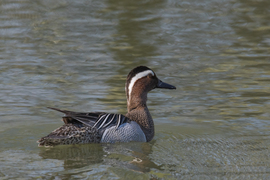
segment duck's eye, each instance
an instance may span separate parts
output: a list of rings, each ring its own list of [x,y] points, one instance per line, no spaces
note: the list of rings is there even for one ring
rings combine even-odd
[[[153,78],[153,75],[152,74],[148,74],[147,77],[149,78]]]

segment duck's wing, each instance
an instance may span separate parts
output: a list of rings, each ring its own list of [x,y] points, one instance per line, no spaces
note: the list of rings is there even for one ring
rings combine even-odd
[[[90,112],[86,113],[82,112],[76,112],[58,109],[56,108],[47,107],[50,109],[58,111],[64,113],[65,115],[63,118],[64,123],[67,124],[71,123],[75,125],[80,126],[80,124],[82,124],[86,126],[93,127],[100,129],[108,127],[112,125],[116,125],[118,127],[117,128],[122,124],[130,121],[128,118],[121,114],[115,114],[100,112]]]

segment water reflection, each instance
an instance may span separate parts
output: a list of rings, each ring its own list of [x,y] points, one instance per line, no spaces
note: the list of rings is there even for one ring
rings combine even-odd
[[[90,144],[78,145],[58,146],[50,148],[40,148],[39,154],[42,158],[47,159],[54,159],[63,161],[63,168],[67,170],[76,168],[77,169],[84,169],[89,166],[96,164],[104,164],[113,166],[115,168],[121,168],[128,169],[140,172],[149,172],[152,167],[161,171],[160,167],[150,160],[149,156],[152,152],[152,147],[155,142],[147,143],[135,143],[117,144]]]
[[[126,98],[125,94],[124,89],[125,80],[126,76],[122,76],[128,74],[130,70],[137,66],[141,65],[150,66],[151,57],[159,54],[158,49],[155,45],[156,33],[157,35],[158,31],[153,31],[151,27],[155,26],[159,26],[161,18],[157,15],[149,12],[155,12],[160,10],[158,9],[163,7],[164,3],[162,0],[158,1],[116,1],[110,0],[106,3],[107,5],[106,12],[111,15],[109,18],[118,20],[115,27],[116,31],[112,36],[112,41],[107,44],[106,45],[109,51],[111,51],[113,59],[118,63],[117,68],[113,69],[113,71],[119,72],[115,75],[111,77],[105,82],[111,87],[106,98],[101,101],[109,105],[108,109],[121,105],[121,107],[117,107],[117,110],[121,113],[125,114],[126,110]],[[146,41],[150,36],[152,41]],[[104,18],[108,19],[108,16],[101,16]]]
[[[270,16],[268,12],[269,8],[270,5],[268,1],[264,1],[256,2],[251,0],[243,1],[245,0],[240,0],[235,8],[232,12],[235,16],[233,18],[233,23],[231,23],[231,26],[239,37],[236,46],[240,47],[257,47],[250,43],[254,43],[257,45],[258,51],[256,51],[260,53],[260,47],[261,48],[265,50],[267,49],[262,48],[268,45],[269,45],[269,41],[267,41],[270,28],[269,24],[268,24]]]
[[[39,154],[42,158],[47,159],[53,159],[62,160],[63,162],[63,166],[65,169],[80,168],[93,164],[100,163],[102,162],[102,158],[104,155],[104,151],[103,151],[101,146],[93,144],[88,145],[60,146],[52,148],[40,148],[40,152]]]
[[[229,32],[231,39],[231,43],[228,47],[223,49],[223,60],[213,69],[206,69],[205,71],[210,73],[212,72],[215,76],[211,82],[211,89],[216,91],[220,96],[213,98],[220,102],[220,103],[214,105],[210,108],[220,111],[217,113],[223,116],[221,117],[230,120],[239,120],[239,125],[235,124],[234,128],[244,128],[242,127],[250,128],[254,125],[264,129],[264,122],[254,124],[255,119],[259,119],[266,120],[269,115],[265,108],[268,108],[269,85],[267,83],[270,76],[268,69],[269,64],[268,59],[268,44],[267,40],[269,34],[265,25],[270,14],[265,13],[269,3],[265,1],[259,3],[252,1],[240,1],[238,2],[232,1],[233,7],[229,12],[233,14],[230,23],[230,27],[233,31]],[[246,120],[246,124],[242,122]]]

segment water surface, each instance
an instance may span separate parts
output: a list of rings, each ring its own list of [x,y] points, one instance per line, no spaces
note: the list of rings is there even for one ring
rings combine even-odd
[[[29,179],[201,179],[269,179],[270,167],[269,159],[270,135],[269,131],[270,87],[270,24],[269,1],[235,0],[180,1],[175,0],[141,1],[112,0],[90,1],[71,1],[65,0],[57,1],[31,1],[5,0],[0,2],[0,163],[0,179],[24,178]],[[126,114],[126,99],[124,89],[126,74],[137,65],[146,65],[153,69],[160,79],[177,87],[174,91],[159,89],[152,91],[148,97],[148,106],[155,121],[156,133],[153,141],[149,143],[105,144],[97,144],[41,148],[37,147],[36,141],[61,125],[61,113],[50,111],[47,106],[77,111],[103,111]]]

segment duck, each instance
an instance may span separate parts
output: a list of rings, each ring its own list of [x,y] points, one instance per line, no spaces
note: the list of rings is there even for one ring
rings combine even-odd
[[[147,93],[156,88],[172,89],[176,89],[176,87],[160,80],[152,69],[145,66],[138,66],[131,70],[126,79],[125,89],[127,101],[127,113],[126,115],[102,112],[76,112],[49,107],[48,108],[64,113],[62,120],[64,125],[56,129],[46,136],[37,141],[38,145],[47,147],[59,145],[79,144],[96,143],[102,143],[133,142],[131,141],[140,142],[148,142],[152,140],[155,133],[154,122],[147,106]]]

